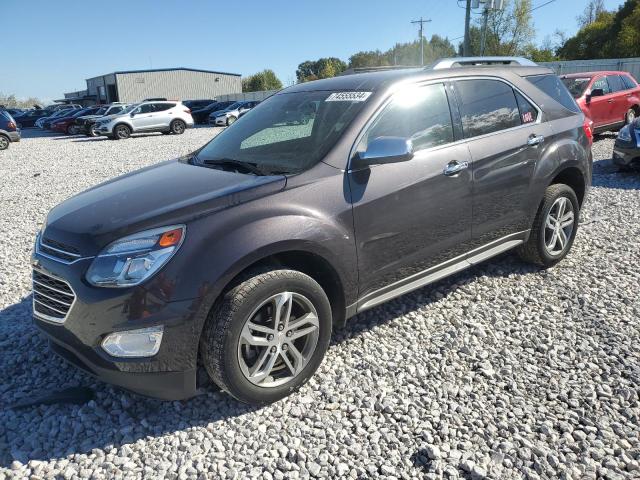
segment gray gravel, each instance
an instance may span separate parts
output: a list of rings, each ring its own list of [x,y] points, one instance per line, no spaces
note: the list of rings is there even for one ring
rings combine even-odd
[[[52,355],[31,324],[29,255],[35,233],[49,208],[71,195],[110,177],[193,150],[214,134],[211,128],[188,130],[182,137],[153,135],[120,142],[57,137],[27,138],[0,154],[0,232],[0,372],[0,477],[127,478],[423,478],[640,478],[640,345],[638,319],[640,312],[640,174],[618,174],[610,163],[613,137],[601,137],[594,146],[595,162],[594,186],[583,212],[581,229],[570,257],[546,272],[521,263],[510,254],[362,314],[338,331],[319,373],[298,394],[260,410],[247,407],[212,389],[189,401],[165,403],[137,397],[91,379]],[[53,405],[14,410],[10,404],[50,390],[77,385],[93,387],[95,399],[83,405]]]

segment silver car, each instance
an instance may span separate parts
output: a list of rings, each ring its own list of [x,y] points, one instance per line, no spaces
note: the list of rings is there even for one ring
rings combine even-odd
[[[212,115],[213,119],[210,123],[212,123],[217,126],[228,126],[235,122],[239,118],[260,103],[259,101],[240,101],[231,105],[224,110],[216,112]]]
[[[193,127],[194,123],[190,110],[179,101],[151,101],[131,105],[118,114],[103,117],[96,121],[95,132],[101,135],[105,135],[113,139],[127,139],[132,133],[155,132],[182,134],[188,128]]]

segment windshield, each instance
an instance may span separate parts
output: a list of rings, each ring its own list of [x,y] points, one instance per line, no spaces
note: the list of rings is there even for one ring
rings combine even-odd
[[[210,141],[197,155],[193,163],[201,165],[217,161],[233,161],[253,164],[266,173],[298,173],[308,169],[321,160],[333,146],[366,102],[353,97],[348,98],[337,96],[329,91],[310,91],[312,92],[285,93],[274,95],[254,108],[231,127],[227,129]]]
[[[578,98],[583,95],[591,79],[592,78],[587,77],[575,78],[565,77],[561,79],[574,98]]]
[[[103,115],[108,109],[108,107],[105,107],[101,108],[93,114],[98,115]]]

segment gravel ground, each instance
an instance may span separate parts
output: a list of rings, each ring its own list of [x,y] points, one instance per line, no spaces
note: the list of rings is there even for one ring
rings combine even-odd
[[[640,375],[639,340],[640,174],[617,174],[609,161],[614,137],[601,137],[594,146],[595,164],[594,186],[583,211],[582,224],[572,252],[561,264],[545,271],[521,264],[513,255],[506,255],[362,314],[334,334],[332,345],[317,375],[296,395],[260,410],[239,404],[212,388],[188,402],[162,402],[137,397],[96,381],[53,356],[30,322],[30,254],[34,235],[49,208],[73,194],[116,175],[191,151],[213,135],[213,128],[189,130],[182,137],[153,135],[117,142],[99,139],[40,137],[32,133],[0,155],[0,228],[5,234],[0,246],[0,369],[5,373],[0,388],[0,477],[129,478],[479,478],[640,478]],[[96,398],[81,405],[58,404],[19,409],[10,408],[14,402],[57,389],[77,385],[92,387]]]

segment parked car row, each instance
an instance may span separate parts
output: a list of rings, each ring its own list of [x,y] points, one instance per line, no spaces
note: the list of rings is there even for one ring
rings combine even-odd
[[[218,126],[226,126],[230,125],[261,102],[259,101],[231,101],[217,102],[211,103],[203,108],[194,110],[193,115],[194,121],[199,124],[212,124]]]

